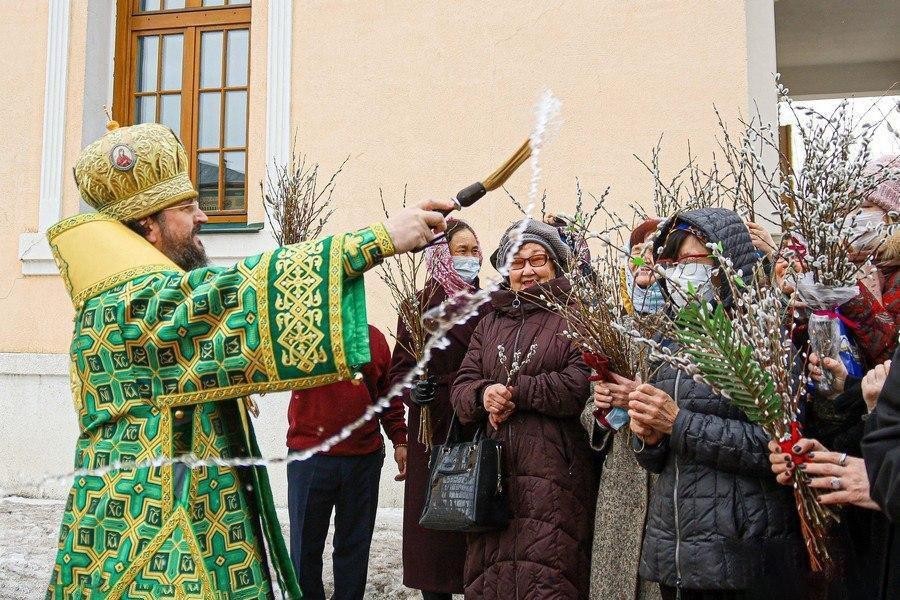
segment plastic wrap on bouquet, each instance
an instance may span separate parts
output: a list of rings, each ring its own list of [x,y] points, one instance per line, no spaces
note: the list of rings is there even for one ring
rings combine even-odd
[[[863,377],[863,372],[859,352],[852,338],[851,327],[855,324],[841,313],[839,307],[859,294],[858,286],[833,287],[801,280],[797,288],[801,300],[807,304],[812,312],[809,319],[808,332],[811,350],[819,355],[820,359],[828,357],[842,362],[851,377]],[[827,369],[823,369],[823,379],[815,385],[820,392],[827,395],[831,392],[834,384],[833,377]]]

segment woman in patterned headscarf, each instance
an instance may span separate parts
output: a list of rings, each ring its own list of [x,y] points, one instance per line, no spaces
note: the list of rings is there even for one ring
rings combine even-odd
[[[404,500],[403,547],[403,582],[406,587],[421,590],[425,600],[449,600],[452,593],[463,593],[463,570],[466,552],[466,536],[462,534],[423,529],[418,523],[425,501],[429,477],[428,465],[430,450],[420,439],[420,421],[423,406],[427,406],[433,444],[444,443],[453,413],[449,387],[468,347],[470,337],[481,318],[491,308],[488,302],[482,308],[480,313],[465,323],[453,327],[447,334],[449,345],[445,348],[434,351],[427,367],[428,379],[419,383],[410,391],[404,392],[404,400],[409,408],[409,448]],[[447,222],[446,243],[436,244],[426,249],[426,264],[429,278],[419,296],[427,309],[437,306],[459,294],[476,290],[479,286],[478,274],[483,258],[478,239],[473,229],[461,220],[450,218]],[[410,334],[398,318],[398,342],[393,353],[391,373],[392,383],[403,377],[416,361],[404,348]]]

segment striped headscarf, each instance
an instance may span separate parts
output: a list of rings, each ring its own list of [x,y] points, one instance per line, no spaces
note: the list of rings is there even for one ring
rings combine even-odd
[[[472,232],[478,244],[477,256],[479,263],[484,262],[480,243],[473,229],[464,221],[452,217],[447,219],[447,229],[445,233],[446,241],[429,247],[426,251],[425,257],[427,272],[444,290],[449,298],[461,292],[474,290],[474,285],[467,282],[460,277],[455,268],[450,250],[449,244],[454,234],[467,229]]]

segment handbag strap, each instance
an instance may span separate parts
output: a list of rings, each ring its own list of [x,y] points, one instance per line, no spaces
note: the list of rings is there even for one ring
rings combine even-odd
[[[459,441],[459,429],[460,425],[456,411],[454,409],[452,416],[449,428],[448,429],[446,438],[444,446],[449,446],[451,443]]]
[[[447,446],[453,443],[458,443],[460,440],[460,430],[461,424],[458,418],[457,412],[454,410],[448,430],[444,445]],[[477,427],[474,436],[473,441],[478,441],[484,437],[484,425],[480,423]]]

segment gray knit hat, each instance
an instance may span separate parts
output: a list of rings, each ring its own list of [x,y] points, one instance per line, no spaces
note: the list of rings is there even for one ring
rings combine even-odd
[[[522,237],[522,244],[532,242],[541,245],[548,253],[550,259],[556,267],[558,274],[568,272],[574,260],[574,256],[570,248],[562,239],[557,228],[551,225],[533,219],[529,219]],[[501,267],[513,245],[515,231],[523,221],[519,221],[512,224],[505,232],[500,241],[498,248],[491,256],[491,263],[497,270]]]

